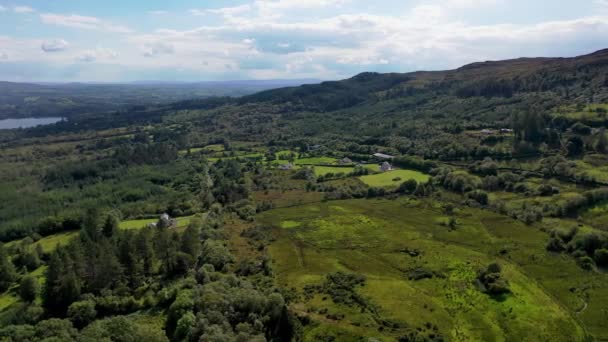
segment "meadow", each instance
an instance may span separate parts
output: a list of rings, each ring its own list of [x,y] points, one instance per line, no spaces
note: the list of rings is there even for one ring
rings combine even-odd
[[[372,175],[361,176],[360,179],[366,184],[370,186],[377,187],[397,187],[402,183],[408,180],[412,179],[419,183],[424,183],[428,181],[430,177],[423,173],[417,171],[411,170],[394,170],[392,171],[385,172]]]
[[[292,288],[301,295],[293,307],[293,311],[308,315],[319,323],[306,327],[306,340],[315,340],[329,334],[343,341],[351,340],[355,336],[372,336],[387,341],[413,328],[435,326],[445,339],[457,341],[500,341],[509,340],[582,341],[589,331],[599,338],[608,338],[600,318],[608,300],[608,288],[605,275],[587,272],[579,268],[572,259],[554,255],[545,250],[547,235],[536,227],[530,227],[506,217],[476,209],[462,208],[457,211],[457,229],[451,230],[443,224],[447,218],[441,209],[442,205],[436,201],[401,198],[396,200],[353,200],[318,203],[268,211],[259,216],[259,221],[273,228],[274,241],[269,247],[279,283],[286,288]],[[319,284],[327,274],[338,271],[365,275],[366,285],[357,290],[376,310],[367,311],[335,302],[318,294],[307,299],[302,295],[307,286]],[[476,283],[477,272],[493,261],[500,264],[511,291],[508,295],[496,297],[481,292]],[[422,271],[428,276],[418,280],[412,279],[412,275]],[[390,330],[379,322],[395,322]]]

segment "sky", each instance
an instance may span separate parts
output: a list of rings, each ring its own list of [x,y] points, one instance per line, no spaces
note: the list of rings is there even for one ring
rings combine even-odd
[[[204,81],[262,79],[343,79],[364,71],[391,72],[452,69],[472,62],[523,57],[569,57],[590,53],[608,47],[608,0],[281,0],[208,0],[204,1],[130,0],[0,0],[0,80],[22,82],[126,82],[146,80],[169,81]]]

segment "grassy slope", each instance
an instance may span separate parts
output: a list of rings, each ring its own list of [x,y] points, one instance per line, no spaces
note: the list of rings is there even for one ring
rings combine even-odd
[[[369,175],[360,177],[363,182],[370,186],[377,187],[390,187],[397,186],[403,182],[408,180],[413,179],[418,182],[423,182],[421,183],[428,182],[429,176],[423,173],[417,171],[409,170],[394,170],[392,171],[386,172],[373,175]]]
[[[368,283],[361,292],[381,307],[380,313],[382,317],[416,326],[429,322],[437,324],[444,335],[454,340],[581,340],[584,332],[573,316],[588,303],[587,308],[577,315],[591,333],[603,338],[608,337],[601,319],[608,297],[605,275],[589,273],[578,268],[570,258],[548,254],[544,248],[547,237],[544,233],[501,216],[472,209],[463,209],[459,215],[460,228],[451,232],[436,223],[444,219],[438,209],[428,208],[429,203],[409,203],[405,200],[351,200],[274,210],[262,214],[259,221],[284,229],[277,229],[277,240],[270,249],[280,281],[283,285],[300,289],[307,284],[318,283],[326,273],[339,270],[366,274]],[[373,323],[373,317],[315,297],[312,301],[295,304],[294,309],[304,312],[311,308],[328,308],[330,313],[345,313],[348,317],[342,321],[329,321],[322,315],[312,313],[313,318],[325,323],[308,329],[309,337],[320,331],[338,330],[346,341],[352,333],[381,337],[396,336],[399,332],[380,334]],[[497,259],[504,265],[504,272],[514,294],[501,301],[494,300],[477,290],[472,283],[478,269]],[[443,274],[447,277],[416,281],[407,281],[406,271],[420,266]],[[418,249],[423,252],[421,257],[413,258],[397,251],[405,247]],[[508,254],[498,254],[504,247]]]

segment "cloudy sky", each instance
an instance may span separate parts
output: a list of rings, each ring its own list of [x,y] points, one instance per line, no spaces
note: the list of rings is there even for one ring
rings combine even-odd
[[[334,79],[348,77],[363,71],[400,72],[454,68],[473,61],[502,59],[526,56],[576,56],[608,47],[608,0],[265,0],[207,0],[203,1],[129,0],[80,1],[66,0],[0,0],[0,80],[19,81],[86,81],[117,82],[141,80],[186,81],[214,80],[300,78]]]

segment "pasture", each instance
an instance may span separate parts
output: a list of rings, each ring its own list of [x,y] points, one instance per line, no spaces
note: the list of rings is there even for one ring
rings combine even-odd
[[[458,227],[453,231],[441,224],[447,218],[440,209],[442,204],[428,200],[421,201],[403,198],[396,200],[352,200],[318,203],[268,211],[260,215],[258,222],[273,227],[274,241],[269,248],[279,283],[286,289],[294,288],[300,299],[291,305],[296,312],[307,315],[321,323],[306,328],[306,340],[317,340],[329,335],[345,342],[355,335],[375,337],[382,340],[390,340],[418,327],[435,326],[445,339],[460,341],[483,340],[529,340],[580,341],[584,339],[586,329],[600,338],[608,338],[600,318],[608,300],[608,287],[605,274],[594,274],[580,269],[571,258],[557,256],[544,250],[549,235],[536,228],[497,214],[470,208],[460,208],[457,212]],[[366,285],[356,290],[375,310],[365,310],[339,303],[323,295],[304,296],[306,286],[321,284],[326,275],[336,271],[365,275]],[[476,280],[477,272],[493,261],[500,264],[511,291],[508,295],[496,297],[480,292]],[[427,274],[421,280],[411,279],[418,271]],[[377,322],[392,322],[390,330]]]
[[[366,184],[370,186],[377,187],[395,187],[408,180],[412,179],[419,183],[423,183],[427,182],[430,177],[423,173],[417,171],[409,170],[395,170],[376,174],[372,175],[361,176],[360,179]]]

